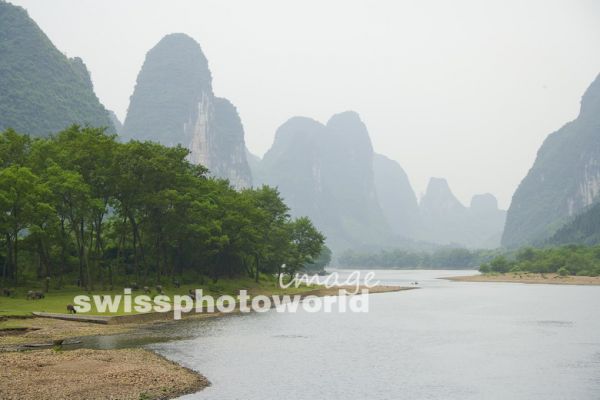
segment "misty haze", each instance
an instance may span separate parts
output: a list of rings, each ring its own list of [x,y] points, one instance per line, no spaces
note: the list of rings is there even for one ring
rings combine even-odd
[[[197,1],[0,0],[0,287],[0,362],[7,367],[0,384],[0,399],[280,399],[403,398],[410,399],[596,399],[600,397],[600,311],[600,16],[600,4],[594,1],[380,1],[281,2]],[[333,298],[362,306],[329,310],[325,304]],[[244,313],[246,294],[253,309]]]

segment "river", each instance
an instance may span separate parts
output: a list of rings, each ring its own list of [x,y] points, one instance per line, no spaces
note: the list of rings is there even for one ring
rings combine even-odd
[[[445,281],[438,277],[475,273],[471,271],[412,271],[376,271],[376,278],[386,285],[405,285],[418,280],[418,290],[370,295],[368,313],[279,313],[274,310],[187,323],[181,326],[187,339],[147,345],[168,358],[200,372],[212,382],[212,386],[199,393],[181,397],[185,399],[251,400],[256,399],[437,399],[600,399],[600,286],[531,285],[504,283],[475,283]]]

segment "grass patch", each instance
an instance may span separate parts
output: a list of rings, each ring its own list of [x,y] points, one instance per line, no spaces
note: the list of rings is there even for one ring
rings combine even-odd
[[[26,294],[29,289],[23,288],[18,288],[11,297],[0,297],[0,316],[27,316],[34,312],[67,313],[66,305],[73,304],[74,297],[78,295],[123,295],[123,287],[111,291],[107,290],[95,290],[89,292],[76,287],[67,287],[59,290],[51,290],[45,294],[45,298],[38,300],[26,300]],[[168,284],[162,284],[164,294],[171,298],[175,295],[183,295],[194,289],[202,289],[205,294],[214,296],[227,295],[237,296],[240,290],[247,290],[252,297],[260,294],[269,296],[273,295],[302,293],[314,289],[314,287],[304,286],[297,288],[291,287],[287,289],[279,288],[276,280],[263,275],[257,284],[252,278],[220,279],[217,283],[193,284],[181,285],[180,289]],[[122,300],[118,311],[114,313],[97,313],[94,306],[90,312],[84,315],[126,315]],[[151,290],[150,296],[152,297],[158,294],[154,286],[147,285]],[[136,290],[131,295],[144,294],[143,290]]]

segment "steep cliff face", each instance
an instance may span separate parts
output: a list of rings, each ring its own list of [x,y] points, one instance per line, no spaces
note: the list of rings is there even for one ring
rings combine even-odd
[[[455,244],[475,248],[493,248],[498,246],[504,225],[506,212],[499,209],[496,198],[490,194],[474,195],[469,207],[465,207],[452,193],[446,180],[439,178],[431,178],[426,193],[420,203],[420,212],[422,229],[417,235],[423,240],[440,244]]]
[[[212,136],[212,151],[209,151],[207,165],[210,165],[211,171],[217,176],[228,179],[235,187],[247,187],[252,184],[250,167],[247,161],[246,148],[244,138],[244,129],[240,118],[236,108],[229,100],[222,98],[214,98],[214,123],[215,135]]]
[[[75,123],[82,125],[87,124],[98,127],[106,127],[111,132],[115,132],[108,113],[95,95],[88,70],[80,58],[68,58],[58,50],[30,17],[24,9],[0,0],[0,131],[9,128],[35,136],[43,136],[57,132]]]
[[[246,151],[246,157],[248,164],[251,173],[253,185],[257,187],[262,185],[264,183],[264,179],[262,178],[261,165],[262,159],[258,156],[252,153],[246,148],[245,153]]]
[[[374,172],[374,181],[380,206],[391,230],[396,234],[406,238],[414,237],[419,235],[421,222],[419,208],[416,195],[409,181],[407,174],[397,162],[379,154],[374,154],[373,164]]]
[[[108,110],[109,116],[110,119],[115,129],[115,132],[119,135],[121,135],[123,130],[123,126],[121,122],[118,118],[116,114],[111,110]]]
[[[243,127],[236,109],[228,100],[214,97],[212,86],[212,79],[207,60],[197,42],[185,34],[171,34],[166,36],[153,48],[147,54],[137,80],[123,128],[123,136],[127,139],[150,140],[171,146],[179,144],[191,150],[190,161],[206,165],[214,176],[229,179],[232,184],[238,188],[250,186],[252,181],[248,164],[246,158]]]
[[[353,112],[345,112],[332,117],[326,125],[312,119],[303,117],[294,117],[287,121],[277,130],[273,146],[265,155],[260,165],[264,183],[278,187],[294,216],[309,216],[326,235],[328,245],[334,250],[343,250],[349,247],[372,247],[381,246],[388,237],[389,231],[377,200],[373,174],[373,152],[367,130],[357,114]]]
[[[582,99],[580,113],[576,120],[568,123],[559,130],[549,135],[538,152],[535,163],[521,183],[514,195],[508,212],[506,226],[502,240],[503,245],[510,247],[544,242],[548,238],[566,221],[590,205],[597,199],[600,192],[600,74],[587,90]]]

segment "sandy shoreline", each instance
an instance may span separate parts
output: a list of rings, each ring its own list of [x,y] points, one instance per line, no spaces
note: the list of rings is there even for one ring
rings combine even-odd
[[[54,398],[69,399],[167,399],[198,391],[209,385],[208,380],[200,374],[178,365],[152,352],[142,349],[96,350],[84,349],[56,351],[50,349],[40,350],[16,351],[27,345],[51,344],[56,339],[73,340],[87,336],[102,336],[129,332],[158,323],[178,323],[170,319],[156,319],[144,317],[128,319],[129,323],[109,324],[103,325],[94,323],[35,317],[31,318],[10,318],[0,321],[0,373],[0,399],[44,399],[51,393]],[[337,295],[340,288],[353,293],[356,287],[317,288],[300,294],[304,297]],[[411,287],[378,286],[368,290],[370,294],[383,293],[415,289]],[[189,315],[189,318],[211,318],[225,315],[217,312]]]
[[[447,280],[465,282],[496,282],[513,283],[536,284],[548,284],[571,285],[600,285],[600,277],[578,276],[563,276],[553,273],[544,274],[530,273],[507,273],[505,274],[486,274],[467,276],[461,276],[442,278]]]

